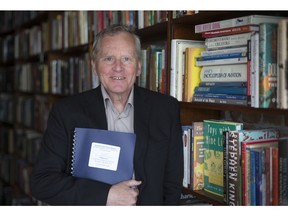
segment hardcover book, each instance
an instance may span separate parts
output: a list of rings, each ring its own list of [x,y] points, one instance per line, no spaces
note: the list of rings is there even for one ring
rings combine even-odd
[[[231,130],[239,130],[243,129],[243,123],[234,122],[221,120],[204,120],[204,179],[204,190],[210,193],[223,197],[223,138],[223,132]]]
[[[200,33],[209,31],[239,26],[250,25],[258,25],[261,23],[278,23],[279,20],[283,18],[283,17],[274,16],[260,15],[248,15],[250,16],[246,16],[229,19],[222,20],[213,22],[195,25],[195,33]]]
[[[200,74],[201,82],[247,82],[247,63],[242,63],[242,64],[222,65],[203,66]]]
[[[75,177],[91,179],[110,184],[115,184],[127,180],[132,179],[133,173],[133,163],[136,135],[133,133],[120,132],[90,128],[75,128],[74,135],[71,175]]]
[[[264,24],[260,24],[259,39],[259,55],[260,53],[259,60],[259,108],[277,108],[277,31],[278,25],[276,24],[262,23]]]
[[[243,141],[241,148],[242,168],[241,172],[242,180],[242,195],[243,205],[255,205],[260,203],[264,205],[270,205],[269,196],[272,195],[272,190],[270,193],[270,188],[272,188],[272,184],[274,185],[277,183],[271,181],[273,175],[272,170],[273,172],[272,159],[272,148],[278,148],[278,140],[277,135],[274,139],[272,135],[271,140],[266,135],[264,140],[262,136],[261,139]],[[257,196],[256,193],[256,185],[252,185],[255,190],[251,191],[251,177],[255,179],[255,176],[251,176],[251,166],[255,164],[251,164],[251,149],[258,149],[260,148],[264,148],[265,159],[263,167],[265,170],[263,178],[261,180],[264,184],[265,181],[265,187],[263,183],[261,190],[266,192],[261,194],[262,198],[262,202],[261,200],[256,201]],[[250,163],[248,163],[247,152],[250,151]],[[258,186],[258,195],[260,189]],[[250,169],[250,174],[249,172]]]
[[[171,63],[170,84],[170,95],[176,98],[180,101],[182,101],[183,95],[184,71],[185,71],[185,52],[186,48],[191,47],[205,47],[204,42],[199,40],[192,40],[176,39],[172,39],[171,42]]]
[[[244,167],[242,164],[245,157],[242,153],[245,148],[246,142],[250,141],[267,140],[277,139],[279,136],[279,131],[272,129],[263,129],[259,130],[238,130],[232,131],[232,130],[228,132],[228,139],[226,143],[227,154],[223,156],[227,156],[227,167],[228,172],[226,181],[228,190],[227,189],[228,205],[246,205],[246,195],[245,191],[246,187],[245,183],[245,174],[242,175],[242,171]]]
[[[203,122],[194,122],[192,123],[193,127],[193,138],[192,136],[193,142],[193,185],[192,189],[195,190],[202,190],[204,187],[204,139],[204,135],[203,137],[204,131]]]

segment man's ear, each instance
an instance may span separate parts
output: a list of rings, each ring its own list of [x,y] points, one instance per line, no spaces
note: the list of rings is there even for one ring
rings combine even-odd
[[[95,61],[93,60],[91,60],[91,64],[93,73],[96,75],[97,75]]]
[[[140,61],[139,60],[138,66],[138,70],[136,74],[136,76],[140,76],[141,72],[141,69],[142,65]]]

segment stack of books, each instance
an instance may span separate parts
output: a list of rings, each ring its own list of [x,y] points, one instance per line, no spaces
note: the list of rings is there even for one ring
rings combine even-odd
[[[198,87],[195,88],[192,101],[197,102],[219,103],[226,104],[241,105],[266,108],[276,106],[276,71],[270,71],[277,67],[274,58],[278,47],[272,48],[278,44],[273,42],[278,35],[273,33],[274,30],[277,34],[277,27],[280,17],[257,15],[252,15],[215,22],[200,24],[195,26],[195,33],[201,33],[205,41],[206,50],[201,53],[201,56],[196,58],[196,66],[202,66],[200,77],[201,81]],[[272,65],[272,68],[269,72],[267,65]],[[267,33],[272,31],[272,35]]]

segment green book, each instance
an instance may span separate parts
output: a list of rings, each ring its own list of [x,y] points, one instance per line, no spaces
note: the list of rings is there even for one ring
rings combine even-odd
[[[219,120],[204,120],[204,179],[204,190],[210,193],[223,197],[223,155],[223,132],[233,130],[239,130],[243,129],[243,123],[229,121]]]

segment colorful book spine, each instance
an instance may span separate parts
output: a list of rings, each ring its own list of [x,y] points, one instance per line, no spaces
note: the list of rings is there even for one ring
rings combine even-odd
[[[214,120],[204,120],[203,124],[204,128],[204,190],[210,193],[223,197],[223,186],[224,188],[223,181],[223,132],[229,130],[238,130],[243,129],[243,123],[232,122],[228,121]]]
[[[211,87],[201,87],[197,86],[199,87],[195,87],[194,92],[197,93],[207,93],[224,94],[242,95],[246,95],[247,93],[247,87],[217,87],[219,86]]]
[[[201,82],[247,82],[247,65],[248,64],[245,63],[241,64],[225,65],[203,66],[200,74]]]
[[[196,66],[196,58],[200,56],[201,55],[201,51],[202,51],[206,48],[200,47],[194,47],[196,48],[189,47],[191,48],[186,48],[185,55],[186,59],[185,63],[186,65],[185,70],[186,74],[185,76],[184,95],[183,100],[187,102],[191,102],[192,101],[192,97],[194,93],[194,89],[198,86],[201,80],[200,79],[200,75],[202,67]]]
[[[193,155],[193,190],[202,190],[204,187],[204,146],[203,148],[204,142],[204,137],[203,135],[204,131],[203,122],[193,122],[193,150],[194,148]]]
[[[277,29],[278,25],[276,24],[262,23],[264,24],[260,24],[259,39],[259,55],[260,53],[259,60],[259,108],[277,108]]]
[[[200,33],[209,31],[239,26],[250,25],[258,25],[265,22],[270,23],[278,23],[279,19],[282,19],[283,17],[272,16],[260,15],[250,15],[248,16],[238,17],[236,18],[228,19],[212,22],[201,24],[195,25],[195,33]]]
[[[236,34],[245,33],[255,31],[259,31],[259,26],[257,25],[247,25],[243,26],[233,27],[223,29],[215,30],[204,32],[202,33],[202,37],[205,38],[215,37],[220,36]]]
[[[206,56],[202,56],[196,57],[196,60],[199,61],[214,60],[218,59],[235,58],[247,57],[247,52],[234,52],[232,53],[228,53],[213,55]]]
[[[192,96],[195,97],[197,97],[202,98],[200,97],[207,98],[211,98],[228,99],[232,99],[247,100],[247,96],[243,95],[238,95],[226,94],[222,94],[206,93],[196,93]]]

